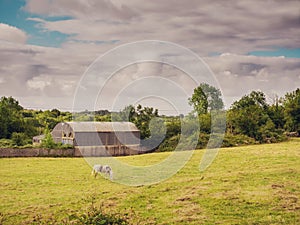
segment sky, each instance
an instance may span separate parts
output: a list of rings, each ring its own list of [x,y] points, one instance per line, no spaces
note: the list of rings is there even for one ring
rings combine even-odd
[[[109,81],[104,81],[102,77],[107,68],[98,66],[96,71],[90,69],[96,59],[106,54],[112,54],[112,50],[129,43],[147,40],[156,40],[181,46],[198,55],[210,70],[223,95],[224,102],[227,108],[235,101],[254,90],[263,91],[271,102],[276,95],[281,96],[300,87],[300,2],[296,0],[278,1],[280,0],[252,1],[195,0],[179,1],[174,0],[156,1],[126,0],[0,0],[0,96],[12,96],[18,100],[23,107],[37,109],[51,109],[55,108],[66,111],[79,110],[104,108],[118,110],[126,105],[140,103],[158,108],[162,114],[170,114],[174,109],[184,114],[188,108],[187,100],[198,83],[192,82],[191,75],[177,67],[156,62],[133,63],[118,69],[110,77]],[[78,93],[87,73],[97,73],[96,80],[91,82],[98,91],[94,93],[97,100],[89,104],[82,104],[90,98],[78,98]],[[121,54],[123,58],[131,58],[135,53],[135,48]],[[142,56],[157,54],[158,49],[145,49]],[[115,58],[111,57],[110,63],[114,63]],[[101,97],[101,93],[100,86],[105,92]]]

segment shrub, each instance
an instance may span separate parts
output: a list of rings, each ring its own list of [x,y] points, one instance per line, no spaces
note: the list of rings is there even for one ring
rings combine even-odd
[[[102,208],[91,207],[87,213],[80,214],[70,215],[68,219],[70,224],[85,225],[125,225],[129,224],[126,217],[116,214],[109,214],[105,213],[100,209]]]
[[[54,148],[61,149],[73,149],[74,147],[74,146],[70,144],[56,143],[55,144]]]
[[[197,145],[197,149],[201,149],[206,148],[208,141],[210,137],[210,135],[206,133],[201,133],[200,132],[198,141]]]
[[[239,134],[235,135],[227,133],[228,134],[225,134],[222,145],[222,147],[231,147],[244,145],[255,144],[258,142],[256,141],[255,140],[255,139],[242,134]]]
[[[12,132],[12,136],[11,139],[14,145],[17,146],[21,146],[31,143],[31,141],[25,133],[20,133],[14,132],[13,134]]]
[[[51,149],[55,148],[56,144],[54,141],[50,132],[47,128],[45,131],[45,136],[43,140],[42,139],[41,147],[42,147],[46,148]]]
[[[13,147],[14,144],[12,140],[8,139],[0,139],[0,148],[8,148]]]
[[[169,138],[165,138],[165,139],[159,146],[157,150],[157,151],[162,152],[171,151],[175,150],[175,149],[178,144],[180,138],[180,134],[176,134],[178,135],[175,135]]]

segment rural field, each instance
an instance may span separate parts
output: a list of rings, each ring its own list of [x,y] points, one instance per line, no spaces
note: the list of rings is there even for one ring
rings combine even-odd
[[[300,224],[300,139],[292,139],[291,141],[277,144],[258,145],[221,149],[215,160],[208,169],[203,172],[199,172],[199,163],[203,154],[203,150],[195,151],[191,159],[182,170],[169,179],[157,184],[146,186],[131,187],[112,182],[99,176],[95,179],[90,176],[91,168],[83,158],[0,158],[0,174],[1,178],[0,189],[0,224],[60,224],[68,222],[68,218],[85,213],[92,207],[98,207],[108,213],[116,213],[128,216],[131,224]],[[125,162],[136,165],[146,165],[160,161],[172,153],[154,153],[152,154],[117,158]]]

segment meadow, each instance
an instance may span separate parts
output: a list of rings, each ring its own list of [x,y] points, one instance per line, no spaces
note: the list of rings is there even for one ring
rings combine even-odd
[[[117,213],[129,216],[131,224],[300,224],[300,139],[291,139],[290,141],[276,144],[255,145],[221,149],[215,160],[208,169],[203,172],[199,172],[199,163],[203,155],[203,150],[196,150],[185,167],[172,177],[160,183],[149,185],[142,185],[135,187],[118,184],[99,176],[96,179],[90,176],[91,168],[83,158],[0,158],[0,224],[43,224],[65,223],[70,216],[86,212],[91,206],[101,208],[107,212]],[[135,165],[148,165],[159,161],[169,156],[169,152],[117,158],[121,161]]]

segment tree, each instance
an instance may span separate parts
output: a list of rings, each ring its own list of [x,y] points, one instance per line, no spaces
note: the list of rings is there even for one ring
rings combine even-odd
[[[281,105],[282,101],[276,96],[274,103],[270,106],[268,108],[268,114],[274,124],[276,129],[283,129],[285,124],[284,115],[284,108],[282,104]]]
[[[126,121],[133,122],[137,127],[140,131],[141,137],[141,139],[149,138],[151,134],[150,129],[150,122],[152,118],[158,117],[158,110],[151,107],[144,107],[143,108],[141,104],[137,105],[136,109],[131,105],[127,106],[122,110],[118,113],[113,113],[112,116],[112,120],[115,121]]]
[[[24,133],[20,133],[14,132],[13,134],[12,132],[11,140],[12,140],[14,145],[19,146],[23,146],[27,144],[31,143],[31,139],[29,139],[27,135]]]
[[[249,106],[256,106],[264,110],[267,110],[268,106],[266,102],[266,98],[264,93],[260,91],[253,91],[248,95],[243,96],[240,100],[233,103],[232,108],[235,109],[241,109],[245,108]]]
[[[11,97],[1,97],[0,102],[0,138],[11,138],[12,133],[15,132],[24,132],[24,124],[23,117],[21,111],[24,107],[20,106],[18,101]]]
[[[284,108],[284,117],[286,122],[285,127],[288,131],[294,132],[298,132],[299,135],[300,133],[300,90],[299,88],[294,91],[290,93],[287,93],[285,96],[283,104]]]
[[[158,117],[158,110],[151,107],[144,107],[144,108],[139,104],[136,108],[136,116],[133,121],[137,127],[140,131],[141,135],[141,139],[149,138],[151,134],[149,124],[150,126],[150,122],[154,117]]]
[[[46,128],[44,134],[45,136],[43,140],[42,141],[41,147],[42,145],[42,147],[50,149],[55,148],[56,144],[53,139],[51,134],[48,128]]]
[[[194,89],[194,92],[191,98],[187,99],[189,100],[189,104],[194,107],[194,110],[199,114],[197,115],[204,114],[205,114],[213,110],[220,110],[224,108],[224,104],[221,98],[221,91],[218,89],[205,83],[201,83],[198,87]]]
[[[125,121],[134,122],[135,119],[137,115],[136,111],[133,105],[129,105],[127,106],[119,113],[119,117],[121,121]]]
[[[173,136],[177,135],[181,133],[181,123],[180,119],[175,117],[175,118],[168,119],[170,120],[166,122],[166,127],[167,129],[166,134],[166,138],[171,138]]]
[[[267,105],[264,93],[256,91],[252,91],[249,95],[244,96],[239,100],[233,103],[230,112],[230,124],[232,124],[235,133],[243,134],[253,138],[257,140],[261,140],[262,138],[259,131],[260,127],[266,123],[268,119],[267,111],[264,110]]]
[[[228,113],[228,122],[227,127],[229,131],[235,134],[241,134],[246,135],[258,141],[263,142],[267,142],[271,138],[276,139],[281,138],[282,130],[276,128],[276,127],[269,115],[269,107],[266,100],[264,93],[259,91],[252,91],[249,95],[245,95],[239,100],[233,103],[231,108]]]

